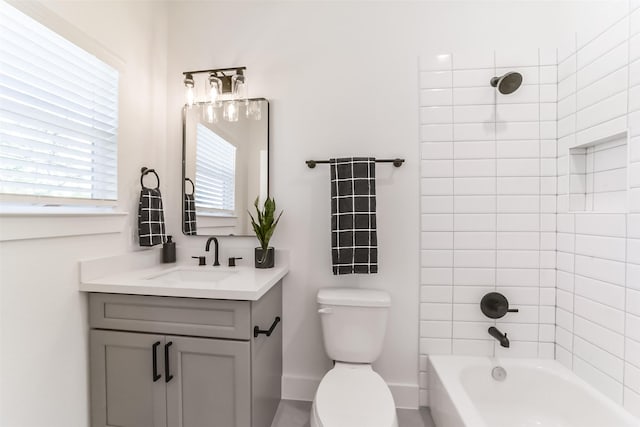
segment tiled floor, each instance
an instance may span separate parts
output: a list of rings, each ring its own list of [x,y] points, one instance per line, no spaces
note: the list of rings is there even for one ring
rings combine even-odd
[[[309,418],[311,406],[311,402],[304,401],[282,400],[275,417],[272,427],[310,427]],[[420,408],[420,410],[397,409],[398,421],[399,427],[436,427],[427,408]],[[356,427],[367,427],[365,426],[353,426]]]

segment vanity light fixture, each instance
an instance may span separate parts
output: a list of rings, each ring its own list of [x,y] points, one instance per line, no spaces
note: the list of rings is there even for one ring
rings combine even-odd
[[[188,107],[198,104],[203,106],[204,119],[208,122],[217,122],[220,109],[224,120],[232,122],[238,121],[240,112],[244,107],[244,113],[248,119],[261,120],[260,102],[253,102],[248,99],[247,82],[245,74],[246,67],[237,67],[233,68],[215,69],[183,72],[186,95],[186,103]],[[199,88],[202,83],[206,93],[201,102],[197,100],[196,81],[197,79]]]

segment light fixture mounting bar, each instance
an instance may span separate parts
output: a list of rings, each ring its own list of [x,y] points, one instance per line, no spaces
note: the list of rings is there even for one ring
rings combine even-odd
[[[243,71],[247,68],[243,66],[241,67],[236,67],[217,69],[200,70],[194,71],[186,71],[182,73],[183,75],[192,74],[210,73],[223,72],[235,71],[235,72],[239,71]]]

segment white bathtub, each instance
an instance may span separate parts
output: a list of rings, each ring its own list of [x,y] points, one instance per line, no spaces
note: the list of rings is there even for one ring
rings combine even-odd
[[[429,393],[431,411],[436,427],[639,427],[640,422],[556,361],[531,359],[493,359],[486,357],[443,356],[430,356]],[[491,372],[496,365],[502,366],[507,372],[507,378],[501,382],[493,379]]]

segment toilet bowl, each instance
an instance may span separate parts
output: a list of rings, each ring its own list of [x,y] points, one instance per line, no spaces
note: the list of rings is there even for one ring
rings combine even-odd
[[[345,364],[339,362],[323,377],[312,406],[311,417],[311,427],[398,427],[394,401],[390,391],[383,379],[369,365]]]
[[[318,292],[318,301],[325,349],[329,357],[335,361],[335,365],[322,379],[315,396],[310,417],[311,427],[398,427],[394,400],[388,387],[382,377],[373,370],[371,365],[381,353],[386,329],[386,323],[390,302],[389,294],[380,290],[344,288],[325,288]]]

